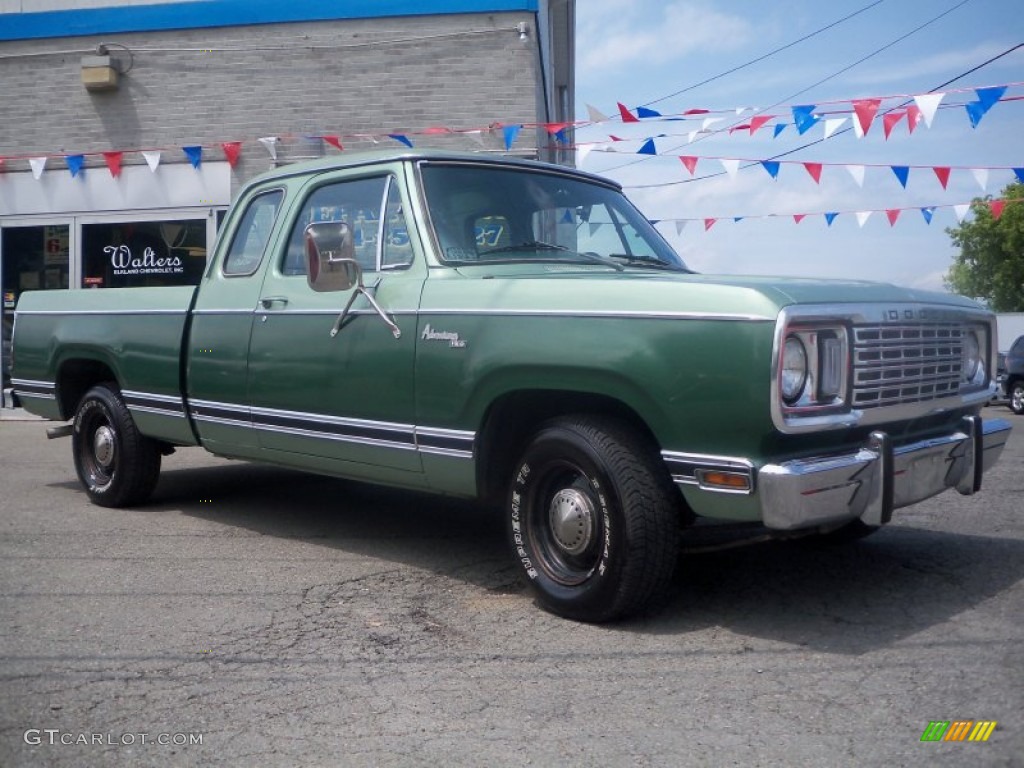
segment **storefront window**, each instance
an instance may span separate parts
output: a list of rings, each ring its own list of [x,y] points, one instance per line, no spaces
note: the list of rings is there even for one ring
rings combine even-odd
[[[0,230],[3,269],[0,278],[0,293],[2,297],[2,321],[0,325],[0,357],[4,386],[8,383],[10,372],[10,346],[14,307],[23,291],[33,290],[67,288],[69,283],[70,229],[68,225],[41,225],[37,226],[9,226]]]
[[[187,220],[83,224],[82,229],[82,283],[85,288],[162,286],[192,285],[198,284],[206,266],[207,245],[206,240],[206,221],[202,219]]]

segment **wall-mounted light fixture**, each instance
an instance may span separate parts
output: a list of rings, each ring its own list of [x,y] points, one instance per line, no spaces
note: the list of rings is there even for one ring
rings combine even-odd
[[[529,28],[527,22],[518,22],[517,29],[519,36],[520,41],[524,42],[528,40],[529,36],[528,34]]]
[[[81,81],[86,90],[93,92],[116,90],[119,84],[119,77],[131,69],[134,59],[130,50],[120,44],[111,43],[97,45],[96,54],[82,57],[81,62]],[[130,58],[127,68],[122,68],[122,62],[109,54],[108,45],[124,49]]]

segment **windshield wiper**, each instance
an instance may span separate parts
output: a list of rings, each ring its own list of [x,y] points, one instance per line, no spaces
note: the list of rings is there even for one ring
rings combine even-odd
[[[608,259],[622,259],[628,262],[632,266],[636,266],[675,271],[682,271],[675,265],[653,256],[630,254],[614,253],[608,255]]]
[[[609,258],[592,252],[581,252],[575,251],[565,246],[539,241],[531,241],[515,245],[508,245],[482,252],[480,256],[487,256],[493,254],[527,250],[538,251],[559,251],[567,253],[593,263],[610,267],[620,272],[624,270],[624,266]]]

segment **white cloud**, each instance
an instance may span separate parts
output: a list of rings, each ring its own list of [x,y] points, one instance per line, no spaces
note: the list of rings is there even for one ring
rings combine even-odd
[[[946,76],[975,67],[979,63],[995,56],[1013,45],[997,42],[986,42],[970,48],[952,49],[916,59],[905,58],[898,66],[891,66],[862,70],[848,76],[848,82],[870,86],[889,83],[905,83],[916,78],[939,76]],[[1019,64],[1019,59],[1012,59],[1013,63]]]
[[[679,0],[651,8],[649,4],[640,3],[602,2],[588,3],[586,21],[577,26],[577,65],[583,77],[641,62],[647,65],[662,65],[702,51],[720,52],[739,48],[748,43],[753,35],[753,27],[743,16],[727,14],[696,2]]]

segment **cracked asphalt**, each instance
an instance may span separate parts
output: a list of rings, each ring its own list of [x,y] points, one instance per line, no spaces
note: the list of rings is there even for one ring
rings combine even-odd
[[[505,546],[500,518],[470,504],[217,459],[195,448],[168,457],[152,504],[113,511],[91,505],[75,479],[68,440],[46,441],[42,421],[0,421],[0,766],[563,766],[1020,766],[1024,748],[1024,418],[995,407],[985,413],[1013,421],[1016,433],[980,496],[948,493],[898,513],[892,526],[857,544],[826,550],[779,542],[685,556],[669,606],[656,615],[609,627],[575,624],[541,612],[523,591]],[[987,743],[921,743],[930,720],[998,720]]]

